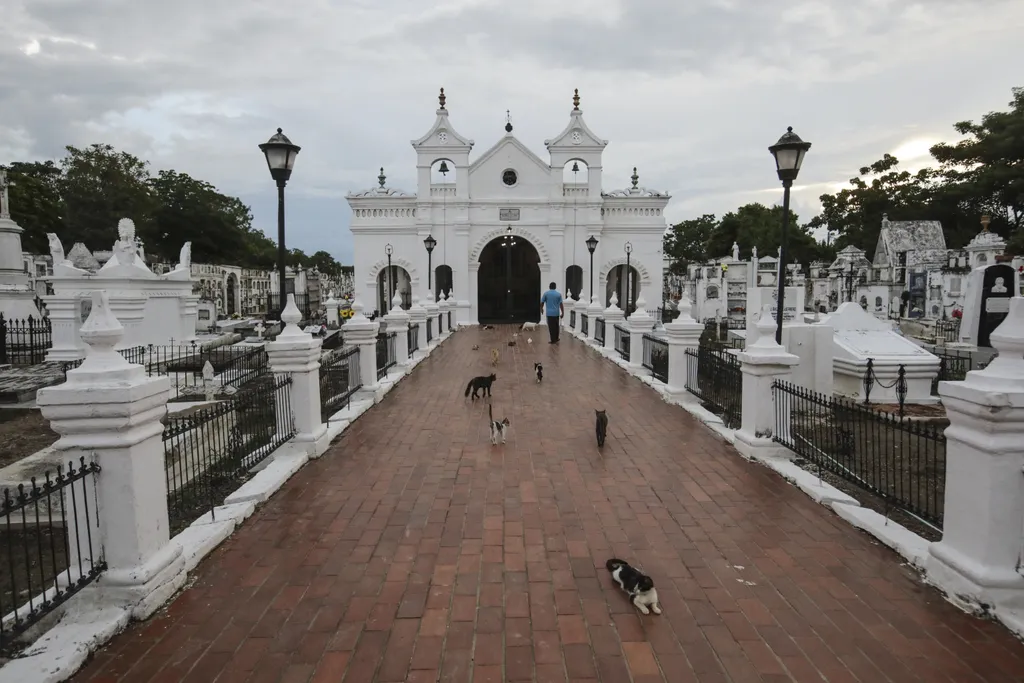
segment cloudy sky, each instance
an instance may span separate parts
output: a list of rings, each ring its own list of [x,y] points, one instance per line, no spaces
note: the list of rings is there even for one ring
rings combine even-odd
[[[544,158],[543,140],[558,134],[567,122],[573,88],[580,88],[587,125],[610,142],[604,157],[605,190],[627,187],[634,164],[643,185],[671,192],[669,220],[726,212],[748,201],[776,202],[780,193],[767,147],[790,126],[812,144],[793,203],[805,221],[818,211],[818,195],[837,189],[860,168],[890,151],[912,169],[923,165],[931,142],[954,139],[953,122],[1007,107],[1013,86],[1024,85],[1024,3],[1019,0],[628,0],[438,0],[309,0],[293,3],[265,0],[4,0],[0,32],[0,162],[60,157],[64,144],[109,143],[153,162],[207,180],[252,205],[258,227],[275,233],[275,192],[257,146],[280,126],[302,149],[289,189],[289,246],[330,251],[343,262],[352,261],[346,191],[373,187],[379,166],[385,166],[389,185],[414,191],[414,157],[409,143],[432,125],[438,87],[445,86],[452,123],[483,152],[500,137],[508,108],[518,137]]]

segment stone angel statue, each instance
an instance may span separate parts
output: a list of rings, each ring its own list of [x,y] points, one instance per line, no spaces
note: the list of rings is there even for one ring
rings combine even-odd
[[[49,248],[53,267],[62,263],[66,260],[64,248],[58,236],[54,233],[47,233]]]
[[[190,270],[191,262],[191,241],[184,243],[180,251],[178,263],[176,269],[183,270]]]
[[[119,238],[115,243],[113,250],[118,262],[123,265],[131,265],[139,255],[140,249],[136,239],[134,222],[130,219],[126,218],[122,218],[118,224],[118,232]]]

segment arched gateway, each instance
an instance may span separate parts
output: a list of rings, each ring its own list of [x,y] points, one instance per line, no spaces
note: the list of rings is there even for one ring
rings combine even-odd
[[[540,256],[534,245],[520,235],[508,234],[492,239],[481,251],[478,274],[478,317],[480,323],[521,323],[527,321],[539,321],[540,299],[542,290],[540,265]]]

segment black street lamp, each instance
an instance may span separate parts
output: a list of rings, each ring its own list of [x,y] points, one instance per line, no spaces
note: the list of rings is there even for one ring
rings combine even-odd
[[[437,242],[429,233],[428,235],[423,241],[423,242],[428,254],[428,289],[433,293],[431,274],[432,276],[432,252],[437,243]]]
[[[812,143],[805,142],[793,132],[792,127],[788,127],[787,131],[776,144],[769,147],[770,153],[774,156],[777,167],[777,174],[784,187],[783,218],[780,250],[776,342],[781,346],[784,315],[785,279],[787,251],[787,232],[789,219],[790,195],[792,185],[799,173],[805,155]]]
[[[385,246],[385,250],[388,261],[388,268],[387,272],[388,276],[388,299],[385,303],[384,309],[385,313],[389,308],[394,297],[394,273],[392,269],[392,262],[391,258],[393,251],[393,247],[389,243]]]
[[[264,153],[272,178],[276,181],[278,192],[278,261],[280,310],[282,313],[287,301],[286,283],[285,209],[284,205],[285,187],[291,175],[296,157],[301,148],[293,143],[283,134],[282,129],[278,128],[276,133],[265,143],[259,145],[260,150]]]
[[[630,260],[631,258],[632,246],[630,242],[626,242],[624,248],[626,255],[626,271],[625,275],[626,279],[626,316],[630,316],[630,297],[631,269]]]
[[[590,254],[590,294],[591,304],[593,301],[594,291],[594,281],[593,260],[595,251],[599,241],[592,235],[585,242]]]

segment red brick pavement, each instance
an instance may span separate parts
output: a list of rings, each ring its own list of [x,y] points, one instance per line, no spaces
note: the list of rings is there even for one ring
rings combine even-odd
[[[75,681],[485,682],[655,681],[719,683],[1024,681],[1024,647],[998,625],[963,615],[922,584],[895,555],[811,501],[768,469],[746,462],[683,412],[571,339],[551,347],[540,330],[533,345],[504,346],[506,331],[461,331],[344,434],[323,458],[307,466],[199,567],[194,584],[161,613],[121,634],[75,677]],[[603,564],[612,555],[638,562],[654,576],[665,614],[641,617],[612,586]],[[490,371],[489,350],[500,345],[502,353],[493,399],[496,416],[509,416],[513,425],[507,447],[488,444],[486,404],[462,398],[468,377]],[[611,434],[602,453],[595,448],[593,408],[608,408]],[[545,363],[544,384],[537,385],[531,372],[535,359]]]

